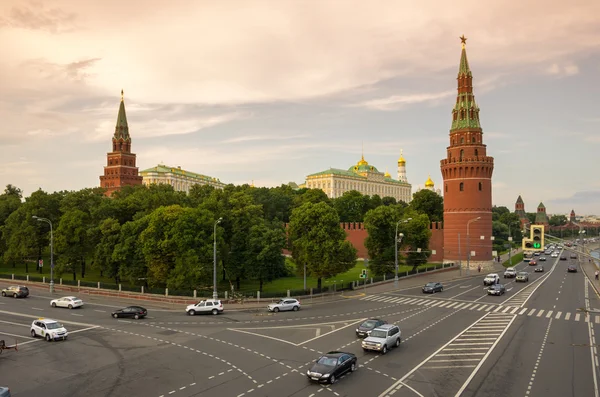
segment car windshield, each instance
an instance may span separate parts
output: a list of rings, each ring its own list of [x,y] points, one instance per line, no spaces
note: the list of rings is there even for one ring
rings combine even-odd
[[[373,328],[376,324],[376,320],[367,320],[361,324],[361,327],[369,328]]]
[[[282,300],[278,301],[277,304],[283,304],[284,302],[283,298]]]
[[[62,324],[58,323],[59,322],[55,322],[53,323],[47,323],[46,325],[47,329],[55,329],[62,328]]]
[[[323,356],[316,362],[319,364],[332,367],[336,366],[337,362],[337,358],[335,358]]]
[[[489,287],[490,290],[499,289],[500,289],[500,286],[498,285],[493,285]]]
[[[432,282],[428,283],[427,282],[426,287],[434,287],[436,284]]]
[[[518,275],[521,276],[526,276],[529,274],[526,272],[519,272]]]
[[[373,330],[370,335],[371,337],[380,338],[386,338],[387,334],[387,332],[383,330]]]

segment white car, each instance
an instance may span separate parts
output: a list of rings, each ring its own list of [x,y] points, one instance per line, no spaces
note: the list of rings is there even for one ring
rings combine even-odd
[[[52,307],[62,307],[71,309],[79,307],[82,307],[84,304],[82,300],[76,297],[72,296],[67,296],[69,297],[64,297],[57,299],[51,300],[50,304],[51,304]]]
[[[300,301],[296,299],[290,298],[285,298],[287,299],[282,299],[276,303],[272,303],[267,306],[268,312],[290,311],[288,310],[298,311],[301,307]]]
[[[515,269],[516,268],[507,268],[504,273],[503,277],[506,278],[512,278],[516,277],[517,273]]]
[[[501,283],[500,282],[500,278],[497,273],[487,274],[483,281],[484,286],[492,285]]]
[[[214,315],[216,315],[223,312],[224,310],[222,302],[220,300],[208,299],[199,302],[195,304],[189,305],[186,308],[186,313],[189,315],[194,315],[197,313],[211,313]]]
[[[59,339],[66,340],[68,336],[68,332],[61,323],[55,320],[42,318],[33,321],[31,327],[30,333],[33,338],[39,336],[43,337],[48,341],[58,340]]]

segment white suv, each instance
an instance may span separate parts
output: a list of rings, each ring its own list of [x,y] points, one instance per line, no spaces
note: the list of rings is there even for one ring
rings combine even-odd
[[[268,311],[271,312],[287,311],[288,310],[298,311],[301,307],[300,301],[296,299],[290,298],[282,299],[276,303],[272,303],[267,306]]]
[[[491,273],[486,276],[483,281],[484,286],[492,285],[501,283],[500,282],[500,279],[497,273]]]
[[[504,273],[503,277],[506,278],[512,278],[516,277],[517,273],[515,269],[516,268],[507,268]]]
[[[375,351],[379,351],[385,355],[390,348],[399,346],[401,342],[401,332],[398,326],[391,324],[384,324],[372,330],[368,337],[362,341],[362,347],[364,351],[372,350]]]
[[[199,302],[195,304],[189,305],[186,308],[186,313],[189,315],[194,315],[197,313],[211,313],[214,315],[221,313],[223,313],[224,309],[221,300],[208,299]]]
[[[64,326],[55,320],[49,319],[40,318],[32,322],[30,333],[32,337],[40,336],[45,338],[48,341],[56,340],[61,339],[66,340],[68,336],[68,333]]]

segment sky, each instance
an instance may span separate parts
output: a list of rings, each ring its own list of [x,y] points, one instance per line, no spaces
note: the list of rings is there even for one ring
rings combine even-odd
[[[520,193],[530,213],[543,201],[549,213],[600,214],[600,2],[596,0],[498,0],[449,2],[445,0],[404,1],[320,0],[210,0],[47,1],[5,0],[0,3],[0,185],[15,184],[27,196],[39,188],[48,192],[99,186],[116,121],[121,92],[123,88],[132,144],[140,170],[163,164],[219,178],[222,182],[271,187],[290,182],[303,183],[306,175],[333,167],[347,169],[363,157],[371,164],[396,176],[397,159],[402,148],[413,192],[423,186],[429,175],[441,187],[440,161],[446,155],[461,47],[459,37],[464,33],[488,156],[494,156],[493,205],[513,207]]]

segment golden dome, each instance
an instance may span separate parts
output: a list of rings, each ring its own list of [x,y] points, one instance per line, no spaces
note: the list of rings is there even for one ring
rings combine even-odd
[[[391,176],[386,168],[386,171],[384,175],[385,178],[391,178]]]
[[[434,187],[434,183],[431,178],[429,174],[427,181],[425,183],[425,187],[429,188],[433,188]]]
[[[359,166],[364,165],[368,165],[368,163],[364,158],[364,154],[363,156],[362,154],[361,159],[357,164]]]
[[[398,165],[405,165],[406,162],[403,156],[403,152],[401,148],[401,153],[399,158],[398,161]]]

